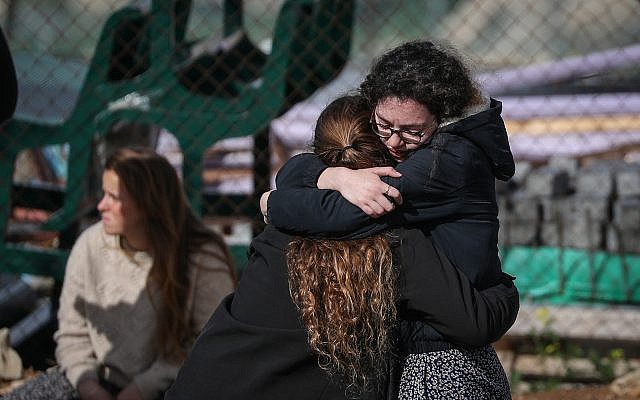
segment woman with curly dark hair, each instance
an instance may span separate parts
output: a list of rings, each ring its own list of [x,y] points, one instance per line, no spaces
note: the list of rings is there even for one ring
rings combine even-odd
[[[251,244],[248,263],[236,292],[225,299],[207,324],[166,396],[166,400],[219,398],[228,399],[331,399],[392,397],[393,391],[387,392],[387,377],[395,364],[390,361],[398,337],[395,323],[397,307],[411,311],[415,318],[427,322],[451,341],[472,346],[486,343],[500,337],[513,322],[517,312],[517,291],[510,281],[502,282],[482,291],[476,290],[463,273],[453,266],[431,240],[418,229],[400,229],[346,241],[320,240],[291,236],[269,225]],[[354,168],[389,164],[389,157],[378,138],[370,133],[370,107],[361,96],[345,96],[334,101],[322,112],[315,130],[314,150],[328,165],[341,165]]]
[[[378,167],[369,169],[329,168],[317,155],[303,154],[292,158],[279,172],[276,182],[278,190],[263,195],[263,212],[276,227],[293,233],[343,239],[379,232],[394,226],[418,226],[431,234],[433,239],[455,266],[461,269],[478,289],[489,287],[503,278],[498,252],[498,210],[495,192],[495,179],[507,180],[514,174],[514,163],[501,114],[501,103],[482,94],[473,80],[470,70],[454,49],[428,41],[416,41],[403,44],[387,52],[376,61],[360,86],[360,93],[369,101],[371,129],[398,164],[395,169]],[[448,342],[431,326],[410,317],[402,317],[400,335],[411,340],[400,340],[405,362],[400,391],[400,398],[449,398],[454,397],[509,398],[509,386],[494,349],[488,343],[476,348],[461,347]]]

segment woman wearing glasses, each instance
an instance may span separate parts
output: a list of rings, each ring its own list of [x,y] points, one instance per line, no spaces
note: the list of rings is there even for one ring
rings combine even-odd
[[[481,292],[434,247],[430,238],[417,229],[397,229],[356,240],[318,240],[288,235],[268,225],[251,243],[248,263],[236,292],[226,298],[206,325],[167,395],[165,400],[232,399],[373,399],[386,398],[387,369],[390,346],[394,341],[396,304],[412,311],[414,316],[428,321],[450,340],[471,345],[479,345],[501,336],[514,320],[517,312],[517,291],[509,279]],[[315,129],[314,152],[329,165],[359,168],[389,164],[389,157],[377,137],[371,134],[369,125],[370,107],[360,96],[346,96],[334,100],[321,114]]]
[[[453,50],[427,41],[407,42],[391,50],[378,59],[361,85],[360,90],[372,109],[371,126],[398,164],[395,170],[388,168],[353,170],[342,168],[327,168],[316,156],[305,154],[292,158],[279,172],[276,182],[279,187],[298,185],[295,189],[273,191],[264,195],[261,201],[263,212],[275,227],[294,233],[343,239],[374,233],[392,226],[418,226],[431,233],[434,241],[451,261],[481,290],[501,280],[502,274],[497,246],[498,228],[495,179],[508,180],[513,174],[515,168],[501,114],[501,102],[483,97],[473,81],[469,70]],[[509,386],[494,349],[490,345],[473,348],[458,346],[446,341],[432,326],[412,319],[401,312],[400,339],[404,361],[399,398],[509,398]]]

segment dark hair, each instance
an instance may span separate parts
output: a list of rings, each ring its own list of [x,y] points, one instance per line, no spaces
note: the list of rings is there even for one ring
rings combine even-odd
[[[121,184],[143,215],[144,230],[148,239],[153,262],[147,282],[147,289],[153,302],[155,290],[150,290],[151,282],[154,289],[159,289],[159,304],[154,304],[158,316],[157,320],[158,344],[160,351],[171,358],[180,359],[186,355],[185,345],[193,333],[190,329],[186,309],[189,286],[188,271],[192,255],[201,252],[208,252],[204,249],[205,245],[215,244],[220,251],[210,253],[219,257],[228,266],[231,277],[236,280],[228,248],[220,236],[207,228],[193,212],[186,198],[182,184],[173,166],[162,156],[147,148],[120,148],[109,156],[104,169],[116,172]]]
[[[330,373],[343,379],[347,386],[347,390],[357,394],[369,389],[374,382],[378,382],[385,376],[396,312],[395,305],[395,278],[390,247],[384,235],[376,235],[365,239],[338,241],[297,237],[292,240],[286,252],[291,296],[300,312],[302,321],[307,330],[310,347],[319,357],[319,365]],[[366,101],[360,96],[346,96],[337,99],[324,109],[317,122],[314,141],[315,152],[329,165],[359,168],[388,165],[391,159],[377,136],[372,133],[369,123],[370,111]]]
[[[370,71],[360,86],[360,92],[373,108],[382,100],[389,97],[397,97],[401,99],[412,99],[426,106],[439,122],[445,119],[453,118],[461,116],[467,107],[480,101],[480,92],[473,81],[470,71],[464,63],[461,57],[453,48],[427,41],[411,41],[398,46],[386,52],[375,61]]]

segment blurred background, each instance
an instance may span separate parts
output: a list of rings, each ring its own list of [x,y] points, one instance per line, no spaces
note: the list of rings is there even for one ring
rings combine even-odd
[[[192,204],[232,247],[239,272],[244,266],[246,246],[263,225],[257,202],[261,193],[273,187],[275,172],[290,156],[307,149],[318,113],[333,98],[356,88],[375,56],[404,41],[424,38],[452,44],[466,56],[485,92],[503,102],[503,113],[517,167],[516,175],[509,183],[497,185],[501,226],[500,247],[504,270],[516,276],[523,306],[515,325],[497,345],[516,393],[570,384],[606,384],[640,367],[640,3],[636,0],[433,0],[427,1],[329,0],[0,0],[0,24],[9,44],[18,76],[19,96],[16,114],[0,128],[0,326],[11,327],[11,340],[27,364],[42,369],[51,364],[50,341],[59,286],[68,252],[79,232],[95,220],[101,163],[112,148],[133,144],[153,147],[168,157],[182,175]]]

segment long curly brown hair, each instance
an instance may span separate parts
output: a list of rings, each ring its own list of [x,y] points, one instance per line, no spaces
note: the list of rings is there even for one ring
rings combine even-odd
[[[341,241],[296,237],[290,243],[287,250],[290,292],[293,300],[300,312],[302,321],[307,330],[310,347],[319,357],[319,365],[333,375],[342,379],[350,392],[359,393],[372,389],[386,372],[396,314],[395,301],[395,278],[390,247],[383,234],[362,239]],[[387,165],[391,162],[379,139],[372,133],[369,123],[370,109],[361,96],[346,96],[337,99],[325,108],[318,120],[315,131],[314,150],[328,165],[360,168]]]

